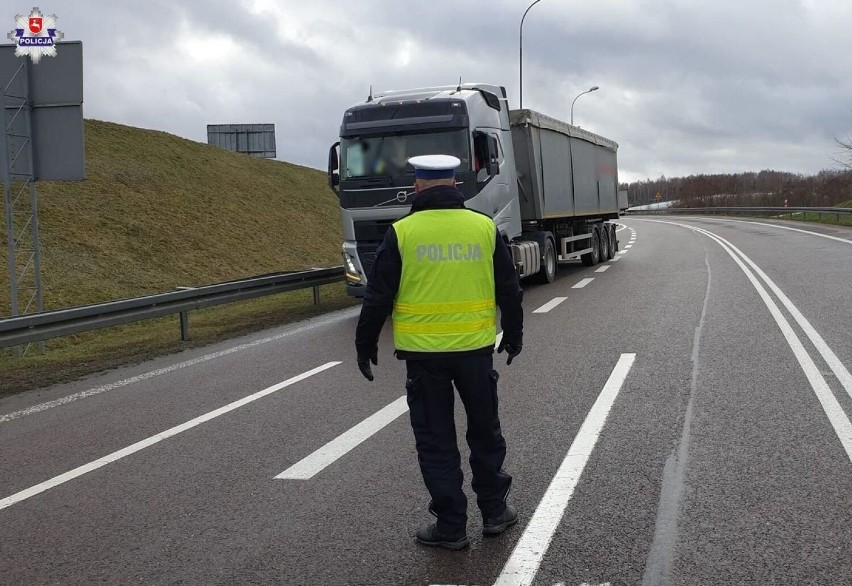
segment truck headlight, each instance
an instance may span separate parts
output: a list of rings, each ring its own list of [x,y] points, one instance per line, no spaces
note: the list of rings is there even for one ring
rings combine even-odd
[[[356,268],[352,258],[347,252],[343,252],[345,275],[348,284],[362,284],[363,280]]]

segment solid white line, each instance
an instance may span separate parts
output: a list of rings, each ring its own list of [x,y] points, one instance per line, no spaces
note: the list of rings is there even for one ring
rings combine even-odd
[[[722,219],[715,219],[716,221],[723,222],[736,222],[766,226],[781,229],[799,232],[811,235],[825,238],[849,244],[852,244],[852,240],[842,238],[811,231],[791,227],[768,223],[742,220]]]
[[[605,265],[595,270],[596,273],[602,273],[608,270],[612,265]]]
[[[563,461],[551,482],[529,523],[498,578],[494,586],[528,586],[532,582],[594,447],[599,437],[614,402],[636,358],[636,353],[621,354],[621,356],[599,396],[589,412]]]
[[[580,289],[585,287],[589,284],[595,279],[593,278],[585,278],[576,284],[572,286],[572,289]]]
[[[0,500],[0,510],[10,506],[104,466],[199,425],[305,379],[342,363],[338,361],[327,363],[215,410],[200,416],[115,452],[46,481]]]
[[[310,479],[392,422],[408,411],[407,396],[402,396],[363,421],[287,469],[274,478],[279,479],[292,479],[305,480]]]
[[[178,370],[247,349],[271,342],[325,325],[348,318],[360,311],[360,308],[352,308],[310,323],[279,334],[206,355],[115,382],[96,387],[58,399],[33,406],[26,409],[0,416],[0,423],[6,422],[76,401],[85,398]]]
[[[532,312],[533,313],[546,313],[548,312],[563,302],[568,298],[566,297],[556,297],[542,306]]]
[[[798,308],[763,270],[738,248],[727,240],[716,234],[692,225],[658,220],[645,220],[669,224],[691,229],[715,238],[731,247],[754,270],[776,295],[805,333],[828,365],[849,396],[852,397],[852,375],[839,358]],[[783,228],[784,227],[761,223],[736,220],[724,220],[728,221],[739,221],[745,223],[752,223]]]
[[[793,317],[819,352],[848,394],[852,399],[852,375],[839,358],[798,308],[783,292],[767,274],[736,246],[720,236],[700,228],[695,229],[700,232],[716,238],[727,245],[741,257],[763,280],[775,294]]]
[[[756,290],[773,317],[800,365],[824,411],[849,458],[852,462],[852,422],[846,415],[818,368],[787,320],[780,309],[754,274],[722,239],[713,233],[701,228],[686,224],[659,221],[662,223],[667,223],[691,229],[706,235],[718,243],[734,260],[744,273]]]

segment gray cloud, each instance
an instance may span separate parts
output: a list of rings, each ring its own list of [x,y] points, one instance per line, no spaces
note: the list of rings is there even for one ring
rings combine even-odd
[[[364,98],[371,83],[376,90],[454,83],[459,79],[505,84],[514,108],[518,97],[518,24],[529,0],[399,2],[392,0],[363,0],[359,2],[264,0],[151,1],[147,2],[81,0],[70,6],[41,6],[44,11],[57,13],[65,38],[85,41],[86,116],[168,131],[195,140],[206,140],[206,123],[275,122],[280,159],[323,168],[329,144],[334,143],[343,108]],[[852,122],[852,37],[846,32],[852,19],[852,4],[838,0],[720,0],[711,4],[694,0],[602,0],[584,3],[544,0],[530,10],[524,29],[524,105],[567,120],[573,96],[595,84],[602,89],[577,100],[574,122],[617,141],[622,179],[775,168],[810,173],[833,166],[834,138],[849,136]]]

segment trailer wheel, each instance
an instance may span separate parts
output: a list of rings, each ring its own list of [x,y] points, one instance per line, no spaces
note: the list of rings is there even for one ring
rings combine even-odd
[[[611,258],[614,258],[618,250],[618,243],[615,224],[611,224],[608,229],[610,242],[610,246]]]
[[[612,256],[609,245],[609,233],[606,225],[604,224],[600,226],[599,234],[600,244],[600,262],[605,262],[609,260]]]
[[[545,239],[543,254],[543,261],[540,270],[535,276],[534,281],[540,283],[551,283],[554,281],[557,268],[555,249],[553,241],[550,237]]]
[[[598,227],[592,227],[592,237],[591,239],[592,251],[581,256],[581,260],[585,266],[593,266],[599,263],[600,257],[600,241]]]

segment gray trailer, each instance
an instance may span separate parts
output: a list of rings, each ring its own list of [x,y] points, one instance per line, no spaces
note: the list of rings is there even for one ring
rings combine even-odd
[[[617,189],[616,153],[618,146],[613,141],[530,110],[510,111],[512,138],[519,181],[522,221],[555,218],[569,218],[583,216],[618,217],[616,193]]]
[[[469,83],[461,85],[391,91],[373,95],[346,110],[341,124],[340,141],[329,150],[328,183],[340,200],[344,239],[343,254],[348,293],[362,297],[377,249],[391,223],[409,212],[413,190],[413,168],[405,163],[407,156],[440,153],[456,155],[462,162],[456,173],[457,185],[464,195],[466,206],[491,216],[511,250],[519,275],[552,283],[559,262],[580,259],[588,266],[613,257],[618,248],[614,225],[607,220],[618,218],[616,142],[530,110],[509,110],[505,88],[489,84]]]
[[[590,266],[613,257],[618,248],[614,225],[606,221],[619,217],[617,194],[617,143],[606,138],[531,110],[514,110],[509,113],[518,182],[520,209],[524,232],[519,240],[537,242],[540,262],[530,259],[530,266],[521,272],[525,276],[537,275],[542,282],[551,282],[555,275],[557,261],[580,259]]]

